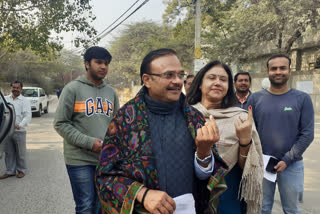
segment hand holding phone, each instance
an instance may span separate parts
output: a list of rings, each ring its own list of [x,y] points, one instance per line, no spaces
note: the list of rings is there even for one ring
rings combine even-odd
[[[266,171],[271,173],[276,174],[277,172],[277,171],[274,167],[277,165],[280,160],[277,159],[273,157],[270,157],[269,161],[266,167]]]

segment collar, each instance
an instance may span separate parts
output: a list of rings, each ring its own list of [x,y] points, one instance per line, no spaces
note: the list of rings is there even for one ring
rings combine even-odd
[[[240,98],[238,95],[238,93],[236,93],[236,95],[238,99],[241,104],[245,103],[248,98],[250,94],[250,92],[249,90],[247,94],[244,98]]]
[[[13,99],[12,93],[8,96],[10,96],[12,100],[14,100],[18,99],[22,100],[22,96],[21,93],[18,97],[14,98]]]
[[[179,103],[182,109],[185,118],[187,123],[188,128],[191,134],[194,139],[196,138],[196,130],[205,124],[205,120],[202,114],[199,112],[194,108],[189,105],[185,96],[182,92],[179,99]],[[122,107],[123,108],[138,108],[137,111],[140,111],[145,112],[143,117],[137,119],[146,119],[147,117],[147,109],[145,98],[145,94],[147,93],[147,89],[144,85],[139,91],[134,98]]]
[[[151,98],[148,94],[149,93],[145,93],[145,100],[147,108],[152,112],[158,114],[166,115],[167,114],[173,113],[179,106],[179,101],[173,102],[168,103],[155,100]]]

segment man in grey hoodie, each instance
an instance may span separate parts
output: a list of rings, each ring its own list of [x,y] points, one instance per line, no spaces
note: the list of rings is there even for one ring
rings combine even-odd
[[[95,213],[97,197],[94,181],[94,174],[105,134],[111,120],[119,108],[119,101],[118,96],[115,90],[103,81],[108,72],[108,67],[112,57],[106,49],[95,46],[86,50],[84,57],[85,67],[87,71],[86,75],[81,76],[76,79],[65,86],[61,94],[54,122],[54,126],[56,130],[64,139],[64,157],[69,177],[76,206],[76,213],[87,214]]]

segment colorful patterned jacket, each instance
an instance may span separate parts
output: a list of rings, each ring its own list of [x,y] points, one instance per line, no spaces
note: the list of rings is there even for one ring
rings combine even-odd
[[[124,214],[135,213],[143,208],[141,204],[135,201],[136,196],[138,191],[144,186],[151,189],[159,189],[159,184],[158,177],[152,150],[151,136],[148,121],[146,106],[144,99],[144,90],[142,88],[137,95],[120,109],[111,122],[107,131],[96,172],[96,185],[102,209],[101,213]],[[226,189],[223,178],[226,172],[227,167],[218,154],[215,148],[212,148],[215,159],[214,170],[210,179],[203,181],[198,180],[195,175],[194,197],[196,202],[197,213],[215,213],[216,209],[217,199],[221,192]],[[196,129],[204,125],[205,120],[201,113],[186,103],[184,104],[184,114],[187,126],[194,140],[196,137]],[[193,148],[196,149],[195,143]]]

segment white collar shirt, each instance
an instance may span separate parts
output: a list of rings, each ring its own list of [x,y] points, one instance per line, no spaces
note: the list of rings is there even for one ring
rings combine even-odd
[[[31,120],[32,116],[31,109],[30,101],[23,96],[24,95],[20,95],[16,98],[14,100],[11,93],[10,95],[6,96],[5,97],[6,101],[9,103],[13,104],[15,110],[16,118],[15,124],[19,126],[20,128],[20,129],[24,130],[25,128]]]

